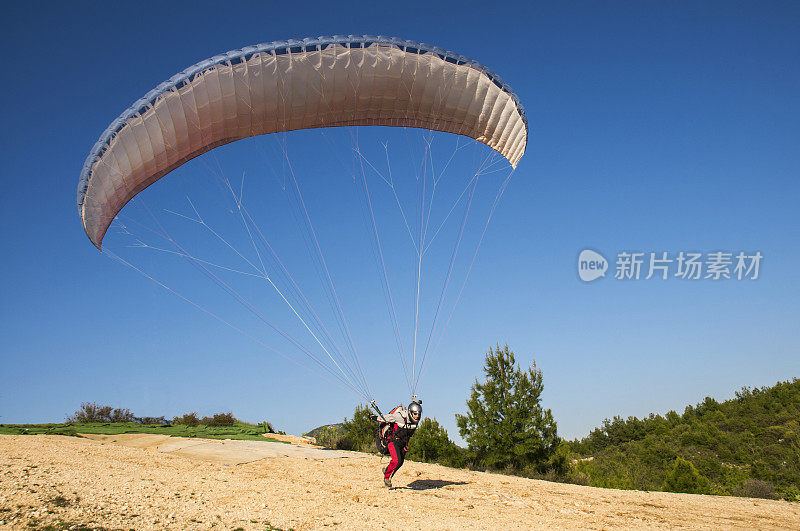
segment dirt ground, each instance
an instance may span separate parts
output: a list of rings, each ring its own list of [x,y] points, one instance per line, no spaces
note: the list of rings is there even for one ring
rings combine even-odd
[[[327,459],[360,458],[364,454],[325,449],[299,437],[291,436],[279,436],[283,442],[243,440],[215,440],[195,438],[172,437],[154,434],[120,434],[114,435],[80,434],[84,437],[105,444],[112,444],[176,455],[197,460],[202,460],[227,465],[238,465],[261,460],[265,458],[298,458],[322,460]],[[285,444],[285,442],[295,442],[295,444]]]
[[[75,437],[0,435],[0,528],[16,528],[65,524],[118,529],[238,529],[315,529],[334,526],[345,529],[386,528],[396,529],[527,528],[535,527],[628,528],[636,527],[747,528],[800,528],[800,503],[738,498],[612,490],[553,483],[409,462],[396,474],[393,489],[384,489],[379,469],[387,463],[375,456],[351,455],[346,458],[270,457],[232,466],[153,450]]]

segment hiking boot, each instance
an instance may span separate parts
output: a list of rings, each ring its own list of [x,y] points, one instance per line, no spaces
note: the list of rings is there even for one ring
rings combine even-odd
[[[391,479],[384,479],[384,484],[387,488],[391,488],[392,486]]]

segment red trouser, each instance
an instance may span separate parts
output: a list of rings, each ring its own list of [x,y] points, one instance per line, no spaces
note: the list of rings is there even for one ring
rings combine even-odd
[[[388,444],[388,449],[390,453],[391,459],[385,473],[385,479],[391,479],[396,472],[403,464],[405,456],[405,449],[400,447],[393,441]]]

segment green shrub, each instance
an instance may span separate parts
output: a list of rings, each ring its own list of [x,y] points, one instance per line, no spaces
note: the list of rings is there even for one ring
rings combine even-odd
[[[336,448],[344,450],[352,450],[366,452],[374,452],[378,450],[375,444],[375,436],[377,428],[377,423],[373,420],[370,408],[366,405],[359,405],[354,412],[352,420],[345,418],[342,427],[342,438],[337,443]]]
[[[407,457],[412,460],[418,461],[431,462],[454,466],[459,460],[459,448],[450,440],[447,432],[435,419],[425,418],[420,424],[410,442]]]
[[[200,422],[197,413],[193,412],[182,415],[183,416],[178,417],[173,418],[173,424],[178,425],[183,425],[193,427],[199,426]]]
[[[703,494],[708,492],[709,488],[709,483],[707,479],[700,475],[695,466],[690,462],[682,458],[678,457],[675,461],[673,468],[667,475],[663,488],[665,491],[683,493]]]
[[[198,422],[203,425],[210,426],[234,426],[236,423],[236,419],[233,415],[231,411],[227,413],[221,413],[215,414],[211,417],[204,417]]]
[[[353,440],[347,437],[342,437],[335,441],[334,446],[335,450],[356,451],[358,450]]]
[[[81,404],[80,409],[74,412],[73,415],[67,417],[67,422],[80,423],[127,422],[131,422],[135,421],[135,417],[129,409],[123,408],[115,408],[94,403],[85,402]]]
[[[134,419],[140,424],[145,425],[169,425],[172,423],[163,416],[159,417],[143,417]]]
[[[782,491],[780,494],[780,497],[785,500],[791,502],[800,502],[800,490],[794,486],[790,486]]]

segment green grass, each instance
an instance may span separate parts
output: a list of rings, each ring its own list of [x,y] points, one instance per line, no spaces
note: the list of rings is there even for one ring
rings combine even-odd
[[[222,427],[201,425],[194,427],[182,425],[142,425],[132,422],[128,423],[72,423],[50,424],[0,424],[0,434],[27,435],[35,435],[39,434],[77,436],[79,433],[112,435],[130,433],[160,434],[169,436],[195,438],[245,440],[279,442],[285,442],[264,436],[265,430],[264,425],[252,425],[238,422],[233,426],[226,426]]]

